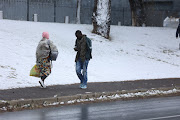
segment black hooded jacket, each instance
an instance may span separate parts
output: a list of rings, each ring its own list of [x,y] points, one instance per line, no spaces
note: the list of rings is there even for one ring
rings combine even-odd
[[[87,38],[88,40],[89,38],[85,35],[83,35],[82,39],[78,40],[80,39],[76,39],[75,46],[74,50],[77,51],[76,58],[75,57],[75,61],[76,63],[79,58],[84,62],[86,60],[90,60],[92,57],[91,52],[88,48]]]

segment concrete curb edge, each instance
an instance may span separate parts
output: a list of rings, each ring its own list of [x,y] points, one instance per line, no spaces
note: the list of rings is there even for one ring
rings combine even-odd
[[[170,87],[172,88],[168,88],[150,89],[144,89],[128,91],[123,90],[123,91],[108,92],[96,93],[92,93],[80,94],[69,96],[63,96],[57,97],[59,96],[48,98],[30,99],[25,99],[6,101],[1,100],[0,103],[0,112],[15,111],[17,111],[27,109],[33,109],[46,107],[55,106],[65,105],[82,103],[87,102],[100,102],[105,101],[124,100],[139,99],[156,97],[167,96],[171,96],[180,95],[180,88],[174,88]]]

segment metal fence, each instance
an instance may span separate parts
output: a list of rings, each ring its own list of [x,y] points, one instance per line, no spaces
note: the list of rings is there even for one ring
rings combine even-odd
[[[27,0],[0,0],[0,11],[1,9],[4,13],[4,18],[7,19],[22,20],[27,20]]]
[[[4,19],[21,20],[33,21],[34,19],[34,14],[38,14],[38,21],[43,22],[57,22],[64,23],[65,21],[65,17],[68,16],[69,23],[76,23],[77,19],[77,15],[78,1],[81,1],[80,10],[80,20],[82,24],[92,24],[92,16],[94,4],[94,0],[0,0],[0,11],[3,11],[3,15]],[[179,10],[180,12],[179,4],[180,6],[180,1],[174,0],[170,0],[164,1],[159,0],[154,2],[147,0],[146,3],[145,7],[146,19],[146,25],[149,26],[162,26],[163,21],[165,17],[169,16],[173,15],[171,16],[179,17],[180,13]],[[116,26],[119,22],[122,25],[131,25],[132,22],[131,13],[129,2],[128,0],[111,0],[111,24]]]
[[[173,12],[173,1],[167,1],[161,2],[157,1],[155,2],[146,2],[145,7],[146,21],[146,25],[149,26],[161,26],[161,27],[163,26],[163,22],[166,17],[169,16],[169,17],[172,16],[176,16]]]
[[[65,16],[69,16],[69,22],[71,23],[75,23],[76,21],[76,14],[77,4],[76,0],[0,0],[0,10],[2,10],[4,14],[4,19],[23,20],[33,21],[34,17],[34,13],[38,15],[38,21],[45,22],[59,22],[63,23],[65,20]]]
[[[69,16],[69,22],[72,23],[76,23],[77,6],[77,1],[75,0],[56,0],[56,4],[55,9],[56,13],[55,17],[56,16],[55,22],[59,22],[61,23],[65,22],[65,17],[68,16]]]
[[[92,24],[92,16],[94,4],[94,0],[81,0],[81,10],[80,15],[81,13],[80,17],[81,15],[81,23],[84,24]]]
[[[28,8],[27,10],[28,16],[28,20],[31,21],[33,20],[33,15],[36,14],[38,15],[38,21],[45,22],[54,22],[54,4],[53,0],[30,0],[26,2],[28,2],[28,6],[27,4]]]
[[[34,19],[34,14],[38,14],[38,21],[43,22],[57,22],[64,23],[65,21],[65,17],[68,16],[69,18],[69,22],[72,23],[76,23],[77,19],[77,0],[0,0],[0,10],[3,11],[4,19],[22,20],[33,21]],[[117,25],[119,21],[120,21],[122,25],[131,25],[131,14],[128,3],[130,3],[126,0],[112,0],[112,10],[111,14],[112,20],[111,24]],[[80,13],[80,20],[82,24],[92,24],[92,16],[94,4],[94,0],[81,0]]]
[[[112,5],[111,10],[111,24],[116,25],[119,23],[122,25],[131,25],[131,14],[130,5],[128,0],[111,0],[111,7]]]

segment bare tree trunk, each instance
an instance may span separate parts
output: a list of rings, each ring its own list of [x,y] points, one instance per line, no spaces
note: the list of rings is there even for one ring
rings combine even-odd
[[[132,14],[132,25],[135,26],[143,26],[141,25],[145,24],[145,17],[144,4],[143,0],[129,0],[131,10]]]
[[[111,16],[110,18],[111,12],[111,0],[95,0],[94,3],[94,7],[92,19],[93,23],[93,30],[92,32],[96,34],[100,35],[108,39],[109,39],[110,30]]]

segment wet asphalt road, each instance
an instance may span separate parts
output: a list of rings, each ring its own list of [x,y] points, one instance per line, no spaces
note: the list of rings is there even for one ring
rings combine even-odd
[[[166,97],[160,98],[144,99],[136,100],[122,101],[110,102],[100,103],[86,104],[76,105],[64,106],[53,108],[48,108],[33,110],[28,110],[17,112],[12,112],[0,113],[0,120],[180,120],[180,96],[176,96],[178,97]]]

